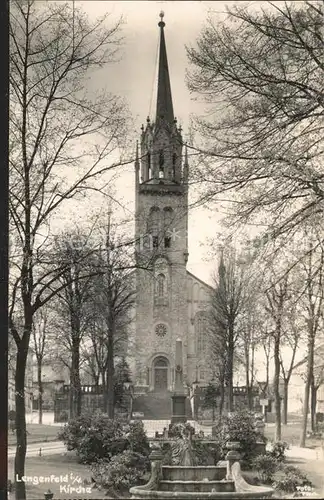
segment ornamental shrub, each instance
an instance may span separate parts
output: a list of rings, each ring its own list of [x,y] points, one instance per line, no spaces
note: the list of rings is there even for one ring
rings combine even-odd
[[[128,490],[130,487],[145,483],[145,477],[149,469],[149,462],[148,457],[129,449],[113,457],[109,461],[101,459],[91,465],[92,477],[96,484],[102,488],[111,489],[119,491]]]
[[[223,458],[225,458],[227,451],[226,446],[228,442],[240,442],[240,449],[241,459],[248,467],[256,454],[256,443],[261,442],[265,443],[266,439],[263,434],[260,433],[255,426],[255,416],[252,412],[243,411],[230,414],[224,421],[223,427],[221,431],[222,451]]]
[[[115,456],[128,449],[145,455],[149,455],[149,445],[142,422],[126,423],[118,418],[110,419],[106,414],[100,413],[82,415],[74,419],[70,420],[59,434],[59,439],[63,441],[69,450],[75,450],[81,463],[91,463],[100,459],[110,460]]]
[[[265,455],[261,455],[253,459],[252,464],[253,469],[258,473],[258,477],[261,482],[267,484],[271,484],[273,488],[279,492],[287,494],[294,493],[305,487],[311,488],[312,484],[305,474],[296,467],[288,465],[284,465],[280,459],[276,458],[268,452]]]
[[[278,441],[274,443],[271,443],[271,449],[269,452],[269,454],[280,462],[284,462],[286,457],[285,454],[286,450],[290,449],[289,448],[289,444],[283,441]]]
[[[274,475],[278,470],[280,466],[280,462],[274,457],[267,453],[267,454],[260,455],[256,457],[251,461],[251,465],[253,469],[257,472],[259,480],[263,483],[268,484],[272,483]]]
[[[126,434],[127,441],[129,445],[129,449],[133,451],[141,454],[144,456],[148,456],[150,452],[150,447],[148,439],[145,431],[144,426],[142,421],[135,421],[128,424],[124,425],[124,431]]]
[[[312,488],[312,483],[302,471],[296,467],[281,464],[278,469],[274,476],[274,479],[272,485],[274,489],[280,492],[287,493],[294,493],[300,491],[301,488]]]

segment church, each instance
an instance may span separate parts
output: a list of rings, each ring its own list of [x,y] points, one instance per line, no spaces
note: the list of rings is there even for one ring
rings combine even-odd
[[[156,112],[154,121],[147,118],[146,127],[142,126],[140,141],[137,147],[135,166],[135,233],[137,266],[135,279],[136,283],[135,334],[133,349],[134,365],[133,381],[136,391],[142,393],[161,393],[174,390],[175,374],[175,346],[178,339],[182,340],[183,364],[183,372],[185,384],[190,387],[194,381],[206,386],[208,375],[204,353],[206,341],[207,312],[209,307],[212,288],[187,270],[188,254],[188,182],[189,170],[188,151],[183,142],[181,127],[178,126],[174,113],[164,30],[165,26],[162,12],[159,27],[159,49]],[[150,271],[144,268],[150,262]]]

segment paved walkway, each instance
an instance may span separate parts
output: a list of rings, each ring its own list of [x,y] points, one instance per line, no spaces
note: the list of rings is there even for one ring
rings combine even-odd
[[[27,457],[46,456],[44,455],[60,454],[66,452],[66,448],[64,444],[60,441],[51,442],[35,443],[27,446]],[[8,448],[8,459],[15,457],[16,449],[15,445]]]

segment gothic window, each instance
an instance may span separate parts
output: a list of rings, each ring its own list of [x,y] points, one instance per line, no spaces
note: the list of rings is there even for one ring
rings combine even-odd
[[[150,211],[149,217],[148,220],[148,233],[154,236],[157,236],[159,231],[160,221],[160,215],[161,217],[160,211],[158,207],[152,207]]]
[[[157,293],[158,297],[163,297],[165,294],[165,280],[166,282],[165,275],[161,273],[157,276]]]
[[[169,236],[165,236],[164,241],[164,247],[166,248],[170,248],[171,246],[171,237]]]
[[[172,164],[173,180],[175,180],[176,174],[176,166],[177,156],[174,152],[172,160]]]
[[[206,377],[205,372],[206,371],[202,368],[200,368],[199,371],[199,375],[200,375],[199,379],[202,381],[204,381]]]
[[[164,247],[166,248],[170,248],[171,246],[171,238],[173,227],[172,228],[173,222],[173,211],[171,207],[168,207],[164,208]]]
[[[196,316],[195,327],[195,333],[197,341],[197,352],[198,354],[202,354],[206,349],[207,333],[207,318],[205,314],[198,313]]]
[[[149,151],[147,154],[147,161],[148,175],[149,180],[151,177],[151,155]]]
[[[164,176],[164,155],[163,150],[160,150],[159,155],[159,178],[163,178]]]
[[[199,287],[198,283],[194,283],[193,288],[193,299],[194,301],[198,301],[199,293]]]

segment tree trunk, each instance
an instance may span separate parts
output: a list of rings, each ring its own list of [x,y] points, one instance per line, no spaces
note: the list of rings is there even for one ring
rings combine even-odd
[[[224,405],[225,393],[225,389],[224,385],[225,381],[224,380],[224,376],[220,381],[220,397],[219,414],[220,419],[221,421]]]
[[[288,417],[288,392],[289,380],[285,379],[284,380],[284,389],[283,408],[283,424],[286,425],[287,425]]]
[[[274,344],[274,361],[275,365],[274,384],[275,409],[275,441],[281,441],[281,401],[279,389],[280,377],[280,336],[277,332]]]
[[[316,387],[314,381],[314,377],[312,377],[311,388],[311,428],[312,432],[316,432],[317,431],[316,420],[316,415],[317,397],[317,393],[318,387]]]
[[[309,405],[309,401],[310,391],[313,373],[314,363],[314,340],[313,335],[309,333],[308,349],[307,364],[307,370],[305,387],[304,398],[303,410],[302,429],[300,441],[300,447],[305,447],[306,443],[307,426],[308,420]]]
[[[112,319],[111,324],[108,333],[108,341],[107,364],[107,411],[109,418],[114,419],[114,406],[115,408],[114,399],[114,344],[114,323]]]
[[[38,392],[38,404],[39,408],[38,412],[39,416],[39,424],[42,424],[43,414],[43,393],[42,372],[42,359],[37,359],[37,372]]]
[[[233,412],[234,407],[233,394],[233,372],[234,350],[234,331],[232,326],[230,326],[229,331],[228,355],[227,378],[228,403],[228,410],[229,412]]]
[[[77,417],[81,415],[81,393],[80,370],[80,345],[79,338],[73,339],[72,346],[71,372],[71,400],[70,413],[73,418]]]
[[[27,445],[26,413],[25,400],[25,378],[27,362],[28,350],[29,341],[32,329],[32,318],[31,314],[28,314],[24,329],[24,336],[17,348],[15,382],[15,387],[16,423],[16,439],[17,443],[14,468],[15,480],[15,496],[16,500],[26,500],[26,493],[25,482],[21,479],[25,474],[25,461]]]
[[[107,386],[107,369],[105,368],[101,375],[102,379],[103,400],[103,411],[106,413],[108,413],[108,405]]]

